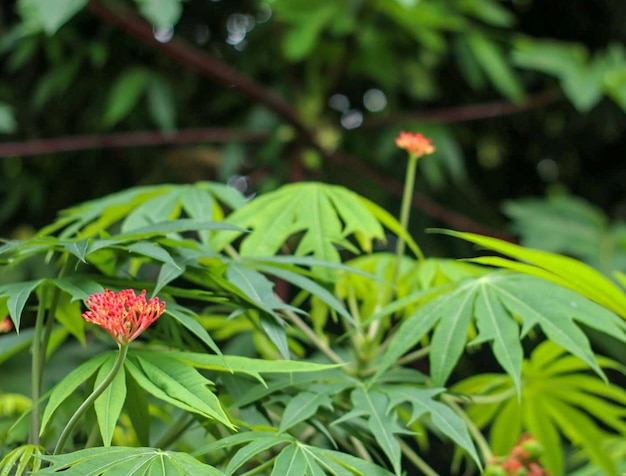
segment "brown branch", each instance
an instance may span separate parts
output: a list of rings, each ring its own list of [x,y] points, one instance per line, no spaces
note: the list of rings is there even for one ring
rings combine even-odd
[[[434,123],[455,123],[500,117],[538,108],[551,104],[563,98],[562,92],[555,90],[549,90],[531,95],[521,102],[515,103],[508,101],[498,101],[455,107],[437,109],[416,113],[397,114],[384,117],[373,117],[364,121],[361,128],[372,128],[413,122]]]
[[[20,157],[101,148],[109,148],[143,146],[151,146],[167,144],[184,144],[210,142],[218,143],[238,141],[251,142],[263,142],[269,138],[269,133],[232,129],[210,128],[208,129],[193,129],[174,131],[167,133],[152,131],[90,135],[69,136],[38,140],[0,143],[0,158],[14,156]]]

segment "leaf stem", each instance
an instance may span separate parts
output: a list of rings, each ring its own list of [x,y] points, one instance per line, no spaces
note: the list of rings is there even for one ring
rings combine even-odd
[[[273,457],[267,461],[264,462],[258,466],[240,475],[243,476],[252,476],[259,473],[259,472],[264,470],[266,468],[274,464],[276,457]]]
[[[420,469],[425,476],[439,476],[439,474],[433,469],[415,452],[400,438],[396,438],[400,446],[401,450],[405,457],[411,461],[416,467]]]
[[[42,346],[43,351],[40,356],[41,375],[40,376],[40,387],[43,379],[43,370],[54,323],[57,308],[60,300],[61,290],[57,285],[53,292],[50,305],[48,312],[45,330],[43,335]],[[58,275],[58,279],[65,276],[69,270],[73,261],[69,254],[70,253],[65,253],[65,261]]]
[[[447,395],[443,395],[442,399],[463,419],[467,426],[469,431],[472,435],[482,454],[483,460],[487,462],[491,460],[493,456],[489,445],[482,433],[466,413],[454,400],[454,399]]]
[[[43,362],[42,353],[46,353],[42,346],[42,335],[44,326],[46,297],[47,293],[47,286],[45,283],[41,289],[41,294],[38,306],[35,324],[35,328],[31,350],[32,354],[31,371],[31,397],[33,404],[31,415],[30,436],[30,443],[34,445],[39,445],[40,417],[39,412],[40,408],[39,403],[43,370]]]
[[[111,383],[123,365],[129,348],[129,344],[120,345],[117,358],[110,372],[97,388],[95,388],[92,392],[76,411],[65,427],[58,441],[53,453],[55,455],[61,452],[68,438],[76,424],[79,420],[95,401]]]
[[[311,328],[291,310],[288,309],[284,311],[289,320],[293,323],[310,339],[313,344],[333,362],[339,364],[346,364],[325,342],[323,342]]]

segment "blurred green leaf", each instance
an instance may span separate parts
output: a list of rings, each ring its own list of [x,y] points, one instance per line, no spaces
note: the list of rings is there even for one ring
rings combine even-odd
[[[173,28],[179,20],[182,12],[182,0],[135,0],[141,13],[155,28],[160,29]]]
[[[111,88],[106,103],[106,107],[102,119],[102,124],[106,127],[111,127],[115,125],[120,121],[128,116],[135,107],[146,90],[151,78],[150,72],[141,67],[132,67],[125,70],[117,79]]]
[[[513,101],[521,101],[524,97],[524,92],[519,79],[507,61],[499,46],[493,40],[478,32],[467,34],[467,44],[476,60],[481,67],[484,73],[498,91]]]
[[[62,26],[87,4],[87,0],[18,0],[17,5],[17,9],[26,25],[29,32],[45,31],[49,35],[53,35]]]
[[[173,131],[176,127],[176,104],[173,91],[171,87],[161,76],[153,75],[148,84],[147,92],[148,108],[153,120],[162,131]]]
[[[0,134],[10,134],[14,133],[17,129],[17,122],[14,115],[12,107],[6,103],[0,101]]]

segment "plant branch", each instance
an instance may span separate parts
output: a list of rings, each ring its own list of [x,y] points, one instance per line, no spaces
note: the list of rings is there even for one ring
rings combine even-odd
[[[416,467],[420,469],[425,476],[439,476],[439,474],[433,469],[416,453],[400,438],[396,438],[396,439],[400,446],[402,452],[404,456],[412,462]]]
[[[43,371],[43,360],[42,355],[46,350],[42,348],[45,316],[45,307],[47,291],[47,285],[43,284],[36,317],[34,334],[32,343],[31,382],[31,397],[33,404],[31,415],[30,430],[30,444],[39,446],[40,417],[39,413],[42,375]]]
[[[454,107],[435,109],[425,112],[396,114],[385,117],[375,117],[365,120],[360,128],[374,128],[404,124],[408,122],[433,124],[438,123],[454,123],[497,118],[543,107],[556,102],[564,98],[563,94],[558,90],[548,90],[528,96],[523,102],[497,101]]]
[[[452,399],[447,395],[443,395],[442,398],[463,420],[466,424],[470,433],[471,433],[481,452],[483,457],[483,460],[487,462],[492,459],[492,453],[488,443],[482,433],[461,407]]]
[[[306,335],[316,347],[334,363],[342,365],[346,363],[323,341],[322,341],[308,325],[293,312],[287,309],[284,312],[288,319]]]
[[[270,136],[267,132],[236,129],[218,128],[199,128],[167,132],[155,131],[143,131],[122,133],[64,136],[46,139],[17,142],[7,142],[0,144],[0,158],[16,156],[22,157],[94,149],[145,146],[154,146],[168,144],[190,144],[207,142],[220,143],[237,141],[242,142],[254,143],[266,141]]]

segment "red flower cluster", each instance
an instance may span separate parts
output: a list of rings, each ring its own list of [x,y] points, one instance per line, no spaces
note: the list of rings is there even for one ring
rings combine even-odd
[[[411,133],[402,131],[396,139],[395,142],[398,147],[405,150],[416,157],[420,157],[435,152],[435,147],[431,144],[432,140],[427,138],[420,133]]]
[[[523,434],[517,443],[513,448],[507,458],[495,458],[487,467],[483,475],[486,476],[551,476],[540,466],[539,459],[543,453],[543,447],[535,438],[527,434]]]
[[[9,317],[5,317],[4,319],[0,321],[0,333],[6,333],[12,330],[13,328],[13,324],[10,318]]]
[[[85,302],[90,309],[81,315],[87,321],[102,327],[121,345],[125,345],[135,339],[165,312],[165,302],[159,302],[157,296],[146,301],[146,289],[138,295],[131,289],[122,290],[118,293],[105,289],[103,293],[92,294]]]

